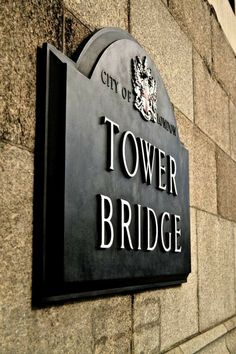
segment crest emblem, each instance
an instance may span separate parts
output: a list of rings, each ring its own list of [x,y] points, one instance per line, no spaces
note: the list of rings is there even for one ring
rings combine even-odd
[[[151,70],[147,65],[147,59],[145,55],[142,60],[138,55],[136,58],[132,59],[133,77],[132,82],[134,93],[135,93],[134,106],[137,110],[139,110],[142,116],[145,120],[150,121],[157,122],[157,83],[154,79],[152,75]]]

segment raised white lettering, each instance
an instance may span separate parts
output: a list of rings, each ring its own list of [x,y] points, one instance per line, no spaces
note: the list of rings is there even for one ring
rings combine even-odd
[[[148,207],[147,208],[147,250],[149,251],[153,251],[155,248],[157,244],[158,238],[158,227],[157,218],[155,213],[154,210]],[[150,229],[151,227],[150,222],[150,218],[152,214],[154,222],[155,228],[154,226],[155,233],[153,245],[151,247],[150,233]]]
[[[169,189],[169,193],[174,194],[176,196],[178,195],[177,190],[175,177],[176,177],[177,168],[176,167],[176,162],[174,158],[170,155],[169,156]]]
[[[122,199],[120,200],[121,204],[121,247],[119,248],[124,249],[125,247],[125,234],[127,237],[127,239],[129,243],[130,248],[133,249],[129,227],[131,222],[132,216],[130,204],[125,200]],[[125,222],[125,208],[128,214],[128,216]]]
[[[166,184],[162,184],[162,175],[165,174],[166,170],[166,169],[162,164],[162,160],[165,156],[165,152],[160,149],[158,149],[158,188],[161,190],[166,190]]]
[[[169,252],[171,249],[171,236],[172,236],[170,232],[169,232],[165,234],[168,235],[168,246],[166,246],[165,240],[164,227],[164,221],[165,219],[169,221],[170,219],[170,214],[168,212],[164,212],[161,217],[161,238],[162,246],[164,250],[164,251]]]
[[[102,122],[103,124],[107,124],[108,129],[107,130],[107,142],[108,140],[107,149],[107,153],[108,159],[107,164],[107,168],[109,171],[114,170],[114,134],[117,134],[119,131],[119,125],[106,117],[102,117]]]
[[[181,229],[178,229],[178,223],[181,219],[182,218],[178,215],[174,215],[174,231],[175,245],[174,252],[179,253],[182,251],[182,246],[179,246],[178,248],[178,236],[181,236]]]
[[[112,245],[114,238],[114,233],[113,226],[111,220],[113,213],[113,208],[111,199],[108,197],[103,195],[99,195],[101,206],[100,204],[101,212],[101,241],[100,248],[110,248]],[[105,236],[105,229],[106,229],[105,225],[106,223],[109,228],[109,239],[108,243],[106,243]],[[108,209],[108,214],[106,217],[105,214],[105,209]]]
[[[156,148],[148,142],[145,140],[141,138],[137,138],[140,143],[142,156],[141,163],[142,168],[144,176],[144,182],[151,185],[152,181],[153,170],[155,158],[155,152]]]
[[[125,171],[128,177],[134,177],[136,174],[138,169],[139,163],[139,156],[137,143],[134,134],[130,131],[126,131],[123,136],[122,139],[122,158]],[[128,136],[133,147],[134,155],[134,164],[133,171],[130,171],[127,164],[126,155],[126,141]]]

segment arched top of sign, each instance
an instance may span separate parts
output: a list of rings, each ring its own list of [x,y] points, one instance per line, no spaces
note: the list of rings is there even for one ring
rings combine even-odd
[[[136,42],[136,40],[127,32],[121,29],[113,27],[108,28],[104,28],[95,33],[88,41],[85,45],[80,54],[76,63],[76,66],[80,72],[84,74],[85,76],[89,77],[98,59],[102,54],[107,47],[113,43],[119,40],[126,39]]]
[[[103,84],[122,97],[132,105],[135,111],[139,111],[141,117],[144,121],[148,121],[159,124],[165,131],[175,137],[178,137],[178,131],[171,103],[159,72],[154,63],[147,53],[129,33],[123,30],[116,28],[104,28],[92,36],[85,45],[80,54],[76,63],[77,69],[83,74],[92,80],[98,81],[102,80]]]

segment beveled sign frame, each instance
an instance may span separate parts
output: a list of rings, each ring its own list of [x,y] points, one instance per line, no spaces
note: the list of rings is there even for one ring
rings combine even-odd
[[[188,152],[180,142],[174,112],[159,72],[148,55],[130,34],[118,28],[106,28],[95,33],[82,48],[76,63],[47,43],[39,51],[38,72],[36,156],[35,164],[33,284],[33,305],[38,306],[68,300],[121,293],[125,293],[181,284],[186,281],[191,269],[189,201]],[[153,176],[145,162],[149,157],[152,164]]]

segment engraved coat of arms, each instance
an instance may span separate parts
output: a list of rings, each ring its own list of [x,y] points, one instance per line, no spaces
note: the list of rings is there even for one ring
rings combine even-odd
[[[134,107],[139,110],[143,118],[148,121],[152,121],[157,122],[157,83],[154,79],[152,75],[151,70],[147,65],[147,59],[145,55],[142,60],[138,55],[136,58],[132,60],[133,76],[132,83],[135,96],[134,101]]]

